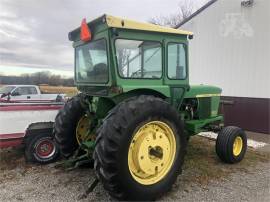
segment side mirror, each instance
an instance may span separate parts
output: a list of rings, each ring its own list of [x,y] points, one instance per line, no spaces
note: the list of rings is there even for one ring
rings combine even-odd
[[[4,92],[1,96],[1,98],[3,98],[8,95],[5,93]]]
[[[18,92],[13,92],[12,91],[11,96],[19,96],[21,94]]]

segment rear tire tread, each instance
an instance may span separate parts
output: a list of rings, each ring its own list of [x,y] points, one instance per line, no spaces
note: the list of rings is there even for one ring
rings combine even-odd
[[[72,155],[74,151],[78,148],[78,144],[76,138],[76,127],[77,123],[81,117],[85,114],[86,108],[86,104],[83,103],[85,99],[85,95],[81,94],[78,94],[78,95],[71,98],[58,113],[55,119],[54,128],[54,136],[56,141],[59,146],[61,154],[65,157],[68,157]]]
[[[119,176],[117,165],[120,162],[117,162],[117,154],[119,150],[120,144],[120,139],[125,135],[124,132],[130,122],[136,115],[140,113],[140,108],[147,108],[151,110],[161,109],[158,107],[162,106],[162,111],[166,107],[166,111],[173,111],[174,109],[164,101],[162,99],[151,96],[140,95],[142,96],[131,98],[119,104],[111,110],[105,119],[100,127],[97,132],[97,136],[95,150],[93,156],[94,162],[94,166],[98,179],[102,182],[104,187],[109,193],[113,197],[122,200],[141,200],[140,193],[134,194],[131,196],[124,191],[125,188],[118,182]],[[181,161],[179,164],[178,173],[176,173],[176,176],[181,172],[181,167],[183,163],[183,157],[186,152],[186,137],[180,137],[182,142],[181,149]],[[150,200],[154,199],[158,197],[169,190],[176,179],[176,177],[171,184],[169,183],[161,192],[154,196],[144,196],[143,200]],[[178,116],[176,120],[179,120],[179,128],[183,128],[182,122],[180,120]],[[173,112],[171,113],[177,117],[177,113]],[[156,106],[157,102],[159,106]],[[180,133],[179,129],[177,132]]]

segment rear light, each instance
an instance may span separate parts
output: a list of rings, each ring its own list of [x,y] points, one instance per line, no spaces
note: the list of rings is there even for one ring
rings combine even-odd
[[[82,41],[86,42],[91,40],[91,33],[89,28],[86,22],[86,21],[85,17],[82,21],[81,25],[81,29],[80,38]]]

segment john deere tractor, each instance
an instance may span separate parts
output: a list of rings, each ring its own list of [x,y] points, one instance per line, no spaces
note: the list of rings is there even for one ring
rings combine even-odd
[[[211,131],[218,132],[218,137],[216,143],[216,152],[222,161],[229,163],[235,163],[243,160],[247,147],[247,141],[245,133],[242,129],[232,126],[223,127],[223,116],[218,113],[221,91],[218,87],[206,85],[190,86],[189,78],[188,43],[193,36],[191,32],[144,23],[137,22],[108,15],[104,15],[88,23],[84,19],[80,27],[72,31],[68,35],[75,49],[75,84],[81,93],[70,99],[56,117],[55,126],[55,137],[63,156],[68,157],[76,155],[86,157],[94,162],[94,168],[98,179],[112,197],[122,200],[153,200],[165,193],[171,188],[181,170],[186,152],[187,144],[190,137],[204,131]]]

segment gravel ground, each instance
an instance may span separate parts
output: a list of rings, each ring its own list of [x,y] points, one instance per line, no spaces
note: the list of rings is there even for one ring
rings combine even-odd
[[[213,142],[202,138],[197,138],[192,146],[189,150],[183,172],[178,178],[171,191],[161,198],[162,201],[256,201],[261,202],[266,201],[270,201],[270,176],[269,169],[270,167],[269,156],[264,154],[259,154],[253,155],[254,151],[251,151],[241,163],[236,165],[228,165],[224,164],[218,160],[214,153],[214,146]],[[54,168],[53,164],[41,166],[39,165],[26,164],[21,153],[13,150],[4,151],[0,152],[0,171],[0,201],[104,201],[113,200],[104,190],[100,183],[93,192],[89,194],[87,198],[78,199],[84,192],[88,183],[94,179],[94,171],[88,168],[83,168],[68,172],[61,169]]]
[[[248,171],[242,172],[238,172],[234,173],[227,177],[221,180],[216,181],[212,181],[208,184],[204,186],[197,184],[189,184],[187,189],[185,183],[184,185],[180,178],[171,192],[162,199],[166,201],[168,200],[191,202],[199,201],[203,202],[210,201],[224,201],[228,202],[230,201],[237,202],[241,201],[262,202],[270,201],[270,187],[269,183],[270,175],[269,171],[270,165],[269,163],[261,163]]]

